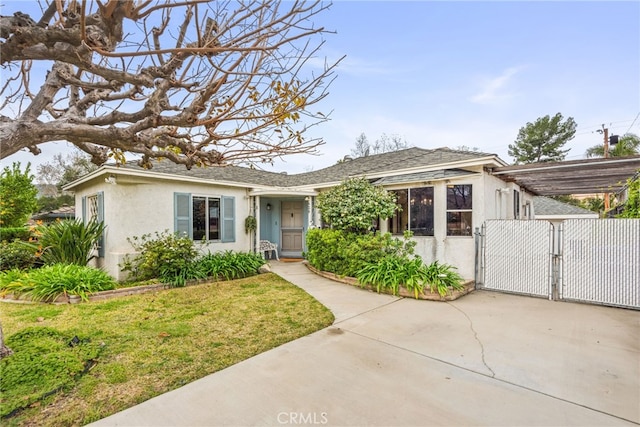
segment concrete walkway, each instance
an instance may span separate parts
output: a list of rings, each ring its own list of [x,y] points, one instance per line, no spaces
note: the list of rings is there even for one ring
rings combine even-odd
[[[377,294],[327,280],[310,273],[302,263],[272,263],[274,272],[304,289],[333,311],[337,320],[332,326],[259,355],[92,424],[96,426],[244,426],[281,425],[386,426],[478,425],[499,426],[621,426],[640,423],[640,311],[561,302],[482,291],[475,292],[451,303],[412,300]]]

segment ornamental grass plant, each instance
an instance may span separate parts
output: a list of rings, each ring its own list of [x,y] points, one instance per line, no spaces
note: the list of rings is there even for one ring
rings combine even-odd
[[[34,233],[38,242],[33,245],[41,251],[40,260],[46,265],[58,264],[73,264],[81,266],[85,266],[97,256],[96,251],[97,245],[106,228],[104,223],[93,220],[85,224],[81,219],[56,221],[50,224],[36,226]]]

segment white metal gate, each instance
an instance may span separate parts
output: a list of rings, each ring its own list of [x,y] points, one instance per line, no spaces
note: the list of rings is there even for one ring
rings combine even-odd
[[[587,219],[583,220],[566,220],[557,227],[546,221],[496,220],[486,221],[481,232],[477,233],[478,246],[476,283],[480,288],[560,299],[640,309],[640,219],[614,219],[602,220]]]
[[[485,222],[483,229],[484,242],[483,247],[484,257],[484,279],[481,286],[490,289],[539,296],[547,296],[551,295],[553,237],[552,239],[553,227],[548,221],[489,220]]]
[[[560,227],[562,259],[560,298],[565,299],[619,306],[640,308],[640,219],[616,219],[614,220],[568,220],[563,222]]]

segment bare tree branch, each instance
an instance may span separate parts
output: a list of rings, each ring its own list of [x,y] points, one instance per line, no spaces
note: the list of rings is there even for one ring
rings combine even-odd
[[[12,17],[0,17],[0,66],[15,70],[16,75],[7,79],[0,93],[5,99],[0,110],[0,159],[26,148],[37,154],[42,143],[66,140],[92,156],[93,161],[100,164],[111,158],[121,163],[128,152],[138,155],[142,164],[150,168],[153,160],[167,159],[187,167],[242,162],[270,162],[277,158],[296,153],[313,153],[323,140],[303,138],[308,129],[327,120],[325,115],[310,108],[326,97],[337,63],[314,69],[315,60],[323,43],[324,27],[314,27],[312,19],[331,6],[320,1],[304,2],[257,1],[211,2],[200,0],[177,2],[127,1],[85,2],[49,0],[38,23],[26,13],[16,12]],[[51,64],[48,74],[41,75],[25,64],[27,62]],[[41,89],[31,94],[28,89],[30,84]],[[176,24],[171,21],[172,17],[181,18]]]

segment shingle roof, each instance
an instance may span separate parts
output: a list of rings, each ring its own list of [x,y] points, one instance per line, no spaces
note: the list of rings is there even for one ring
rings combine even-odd
[[[576,206],[561,202],[551,198],[542,196],[534,196],[533,201],[534,211],[536,216],[557,216],[580,215],[597,215],[595,212]]]
[[[456,168],[452,169],[442,169],[430,171],[413,173],[400,175],[386,176],[373,182],[374,185],[387,185],[399,183],[403,183],[423,181],[427,181],[447,179],[461,176],[476,175],[480,173]]]
[[[409,149],[357,158],[345,161],[317,171],[294,175],[297,185],[327,183],[341,181],[353,176],[363,176],[381,173],[389,173],[417,167],[424,167],[486,157],[495,155],[486,153],[452,150],[447,148],[425,149],[414,147]]]
[[[187,170],[183,165],[179,165],[169,161],[164,161],[160,162],[155,162],[151,171],[157,173],[198,178],[207,180],[233,182],[256,185],[277,186],[287,186],[289,181],[287,175],[283,174],[236,166],[193,167],[191,170]],[[146,171],[139,166],[134,161],[120,167],[133,170]]]
[[[426,167],[436,165],[495,156],[494,154],[452,150],[447,148],[425,149],[415,147],[408,149],[347,160],[326,168],[310,172],[289,175],[236,166],[227,166],[200,168],[195,167],[190,170],[181,165],[177,165],[168,161],[154,163],[152,171],[156,173],[164,173],[173,175],[193,177],[209,180],[235,182],[248,184],[281,187],[294,187],[326,183],[338,182],[353,176],[364,176],[383,173],[390,173],[417,167]],[[138,165],[129,162],[124,168],[142,170]]]

